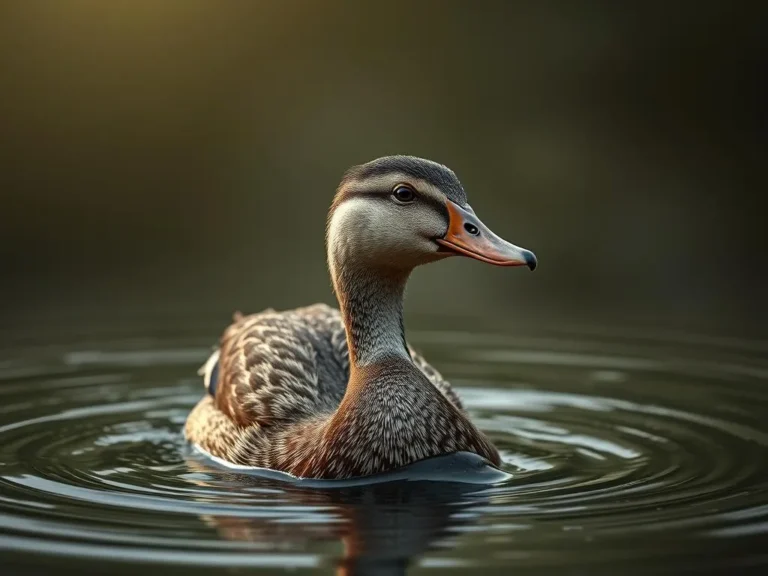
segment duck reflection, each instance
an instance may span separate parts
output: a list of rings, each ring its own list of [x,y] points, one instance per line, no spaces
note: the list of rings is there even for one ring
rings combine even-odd
[[[197,473],[193,482],[200,487],[215,489],[218,495],[225,486],[232,490],[233,498],[217,499],[225,509],[231,509],[231,503],[243,507],[242,514],[224,513],[202,517],[207,525],[215,528],[221,537],[231,541],[249,542],[255,550],[274,553],[294,553],[305,550],[312,544],[341,542],[341,552],[336,568],[337,575],[391,575],[406,574],[408,567],[417,562],[420,556],[433,549],[450,547],[451,539],[481,519],[480,507],[489,501],[487,485],[422,480],[416,481],[397,480],[375,484],[347,486],[336,488],[298,485],[236,472],[216,470],[191,457],[188,461],[189,468]],[[318,554],[332,556],[334,549],[330,548]]]

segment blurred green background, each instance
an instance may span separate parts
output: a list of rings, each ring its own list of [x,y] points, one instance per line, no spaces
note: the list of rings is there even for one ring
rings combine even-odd
[[[478,214],[499,234],[536,252],[541,265],[535,273],[495,268],[459,258],[417,271],[409,287],[408,314],[458,314],[511,326],[517,320],[695,331],[721,335],[768,336],[768,281],[764,278],[767,112],[761,87],[766,44],[764,3],[717,2],[281,2],[60,0],[4,2],[0,10],[0,255],[2,259],[2,323],[6,335],[96,322],[115,323],[200,315],[224,325],[233,309],[283,308],[332,299],[323,248],[324,216],[345,168],[390,153],[414,154],[445,163],[458,173]]]

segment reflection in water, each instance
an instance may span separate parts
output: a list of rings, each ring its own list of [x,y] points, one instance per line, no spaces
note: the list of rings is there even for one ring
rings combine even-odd
[[[399,481],[334,488],[327,488],[294,486],[281,481],[253,477],[238,473],[224,472],[212,479],[196,481],[200,487],[219,489],[228,486],[258,483],[258,489],[280,495],[283,506],[327,511],[328,517],[325,523],[317,522],[308,526],[298,526],[293,522],[276,523],[266,519],[235,516],[207,515],[202,519],[224,539],[252,543],[255,550],[263,550],[266,544],[274,550],[299,544],[306,538],[321,542],[341,542],[341,552],[337,563],[339,575],[404,575],[409,565],[439,544],[444,545],[465,527],[472,524],[480,514],[480,505],[488,501],[482,486],[462,483],[419,481]],[[205,475],[211,471],[198,460],[187,459],[188,467]]]
[[[570,571],[593,574],[671,574],[764,569],[768,560],[761,550],[768,531],[768,366],[763,349],[754,343],[659,340],[593,331],[589,337],[546,335],[524,338],[493,334],[437,332],[415,334],[414,342],[457,385],[474,422],[498,445],[508,476],[485,477],[479,468],[463,475],[438,460],[428,463],[443,481],[431,481],[419,466],[409,469],[409,478],[371,485],[288,482],[222,466],[185,444],[181,432],[186,416],[203,392],[195,371],[207,352],[207,334],[168,341],[137,339],[0,351],[0,548],[4,556],[4,575],[51,567],[63,572],[130,574],[206,574],[213,570],[251,570],[269,573],[284,567],[300,573],[401,574],[457,567],[466,572],[536,574]],[[466,484],[470,476],[485,483]]]

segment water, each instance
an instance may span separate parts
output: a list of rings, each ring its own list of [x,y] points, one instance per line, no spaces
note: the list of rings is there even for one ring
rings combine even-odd
[[[426,572],[545,574],[672,574],[762,570],[768,565],[768,411],[768,348],[759,343],[648,335],[628,336],[594,329],[573,332],[538,330],[515,335],[474,331],[411,332],[410,339],[456,384],[474,420],[501,449],[506,474],[438,473],[442,482],[393,480],[372,485],[304,485],[223,468],[185,444],[181,431],[187,414],[204,392],[195,371],[205,358],[216,332],[201,329],[161,333],[66,336],[62,345],[20,338],[0,352],[0,548],[5,574],[40,572],[177,574],[224,572],[272,573],[279,567],[298,573],[417,574]]]

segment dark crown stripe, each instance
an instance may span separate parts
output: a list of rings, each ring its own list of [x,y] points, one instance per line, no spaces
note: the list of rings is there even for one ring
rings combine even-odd
[[[432,161],[415,157],[398,155],[380,158],[359,166],[353,167],[345,174],[342,184],[353,180],[364,180],[368,178],[394,173],[402,173],[412,177],[426,181],[441,190],[452,201],[462,206],[467,205],[467,198],[462,185],[454,172],[445,166]]]

